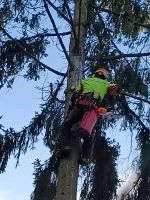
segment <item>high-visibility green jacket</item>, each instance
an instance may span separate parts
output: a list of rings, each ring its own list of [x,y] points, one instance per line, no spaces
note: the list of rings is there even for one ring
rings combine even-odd
[[[95,77],[91,77],[81,81],[80,85],[76,88],[76,91],[80,92],[79,91],[83,94],[91,92],[98,93],[101,101],[102,101],[105,95],[106,93],[107,95],[107,89],[113,85],[115,84],[111,84],[109,81],[100,79],[100,78]]]

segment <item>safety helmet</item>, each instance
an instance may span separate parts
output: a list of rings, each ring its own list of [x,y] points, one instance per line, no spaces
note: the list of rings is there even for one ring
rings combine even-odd
[[[109,78],[109,73],[107,69],[105,68],[99,68],[99,69],[95,71],[95,75],[103,75],[105,78],[106,79],[108,80]]]

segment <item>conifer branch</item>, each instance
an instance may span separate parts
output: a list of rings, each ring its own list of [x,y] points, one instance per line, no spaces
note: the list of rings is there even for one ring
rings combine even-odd
[[[47,1],[49,5],[51,5],[56,12],[64,19],[71,25],[73,34],[74,34],[75,42],[77,45],[77,37],[75,29],[73,22],[72,16],[67,2],[65,1],[64,0],[66,8],[70,19],[68,19],[55,5],[49,0],[45,0]]]
[[[23,37],[19,39],[14,39],[18,42],[23,41],[30,40],[38,38],[50,37],[54,36],[53,37],[57,36],[56,33],[45,33],[47,34],[40,33],[42,34],[38,34],[28,37]],[[71,31],[67,31],[69,32],[66,32],[58,33],[62,36],[70,35],[71,33]],[[7,43],[5,42],[1,40],[2,43]],[[10,41],[12,41],[11,39]],[[7,42],[9,42],[8,40]]]
[[[73,35],[74,33],[75,44],[78,44],[78,41],[76,31],[74,26],[72,17],[71,12],[69,8],[69,6],[66,0],[64,0],[67,11],[69,16],[72,29]]]
[[[17,40],[17,41],[24,40],[29,40],[34,39],[38,37],[42,38],[46,37],[57,36],[57,34],[55,33],[45,33],[47,34],[40,33],[42,34],[37,34],[33,36],[29,37],[24,37]],[[65,32],[59,33],[60,36],[64,36],[72,34],[71,33],[71,31],[67,31],[69,32]]]
[[[110,13],[116,15],[116,16],[124,18],[128,20],[129,21],[134,23],[133,24],[140,26],[149,30],[150,29],[150,25],[146,25],[141,23],[135,22],[133,22],[133,20],[126,15],[125,14],[117,13],[113,11],[107,9],[101,8],[100,11]]]
[[[132,115],[139,123],[143,129],[147,131],[148,129],[145,124],[141,121],[140,117],[130,108],[126,101],[124,96],[123,95],[123,100],[121,97],[120,101],[127,112],[127,113]]]
[[[141,121],[140,117],[132,110],[128,107],[128,111],[135,117],[144,130],[148,130],[148,129],[145,124]]]
[[[30,40],[38,38],[42,38],[46,37],[57,36],[56,33],[49,33],[45,34],[41,33],[42,34],[38,34],[28,37],[23,37],[19,39],[14,39],[18,42],[23,41]],[[66,32],[58,33],[62,36],[70,35],[71,33],[71,31],[67,31],[69,32]],[[7,43],[5,41],[1,40],[0,42],[5,43]],[[9,42],[9,40],[6,41]],[[10,42],[12,41],[11,39]]]
[[[142,101],[147,103],[150,104],[150,100],[144,99],[142,97],[136,96],[126,92],[122,91],[120,91],[120,94],[122,94],[129,97]]]
[[[56,75],[65,76],[65,78],[67,74],[65,73],[60,72],[56,70],[55,70],[43,63],[34,56],[29,53],[29,52],[24,49],[22,45],[20,45],[20,43],[14,38],[9,34],[7,32],[4,28],[0,26],[0,30],[1,28],[2,30],[7,37],[16,43],[21,50],[28,56],[33,59],[43,67],[43,68],[48,70],[56,74]]]
[[[57,98],[58,93],[64,82],[65,78],[64,76],[61,81],[58,83],[56,88],[51,95],[51,97],[46,104],[41,105],[42,109],[41,113],[39,114],[36,113],[35,117],[34,117],[29,125],[30,126],[23,127],[23,129],[19,132],[14,132],[16,131],[12,128],[5,130],[1,124],[0,126],[0,130],[4,133],[0,134],[0,173],[4,171],[6,167],[8,160],[11,155],[14,155],[17,160],[16,166],[17,165],[18,165],[21,153],[26,153],[28,148],[32,148],[37,141],[38,141],[38,137],[42,131],[43,127],[44,129],[45,121],[46,118],[49,114],[51,109],[54,105]]]
[[[111,56],[99,57],[95,56],[91,57],[87,57],[87,60],[92,61],[97,60],[98,61],[113,60],[124,58],[129,57],[133,58],[131,57],[134,57],[139,58],[145,56],[150,56],[150,52],[145,52],[147,53],[143,53],[131,54],[133,53],[129,54],[121,54],[123,55],[119,54],[121,55]]]
[[[111,41],[115,48],[121,56],[122,55],[124,54],[124,53],[118,49],[117,45],[115,44],[113,40]],[[127,60],[125,57],[126,62],[129,64],[128,58]]]
[[[43,0],[46,11],[48,15],[53,26],[54,30],[55,31],[61,46],[66,57],[66,59],[67,59],[70,66],[70,68],[72,71],[74,67],[70,59],[64,44],[61,37],[60,36],[54,20],[50,12],[47,4],[47,0]]]
[[[52,6],[55,11],[64,19],[70,24],[71,24],[71,21],[58,9],[50,0],[46,0],[49,5]],[[43,0],[43,1],[44,1],[45,0]]]
[[[100,7],[102,6],[97,6],[93,4],[90,5],[97,10],[111,14],[116,15],[116,16],[124,18],[136,25],[140,26],[149,30],[150,29],[150,25],[146,25],[141,23],[135,22],[133,22],[134,21],[125,14],[118,13],[105,8]]]

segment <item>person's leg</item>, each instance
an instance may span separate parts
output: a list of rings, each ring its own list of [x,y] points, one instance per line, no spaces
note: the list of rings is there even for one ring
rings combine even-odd
[[[92,110],[85,112],[85,113],[81,121],[81,127],[79,131],[80,133],[80,137],[84,139],[85,138],[90,136],[93,129],[98,119],[98,114],[96,110]]]
[[[83,164],[89,164],[91,155],[92,145],[92,138],[90,135],[89,137],[85,137],[82,145],[82,150],[81,159]]]
[[[91,111],[87,111],[84,115],[82,120],[81,121],[81,127],[79,131],[81,139],[82,138],[83,138],[82,151],[81,158],[82,164],[89,164],[91,155],[92,143],[92,136],[91,134],[94,127],[98,119],[98,114],[96,110],[89,110]]]
[[[80,106],[75,106],[70,112],[63,124],[61,126],[60,132],[61,130],[62,148],[65,150],[69,150],[70,148],[71,131],[72,126],[82,118],[83,114],[83,108]]]

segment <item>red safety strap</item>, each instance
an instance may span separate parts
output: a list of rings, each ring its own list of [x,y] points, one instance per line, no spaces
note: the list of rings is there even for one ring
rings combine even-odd
[[[98,106],[89,102],[88,100],[80,100],[79,99],[78,104],[88,106],[95,109],[98,109]]]

